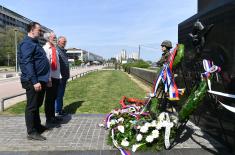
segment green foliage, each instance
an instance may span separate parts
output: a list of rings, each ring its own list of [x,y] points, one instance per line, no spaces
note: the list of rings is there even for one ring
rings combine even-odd
[[[207,84],[206,80],[202,80],[197,89],[196,88],[196,87],[192,89],[196,91],[192,91],[190,95],[183,106],[179,113],[179,117],[180,121],[184,121],[189,118],[189,117],[193,112],[194,111],[196,110],[198,106],[202,103],[207,91]]]
[[[116,58],[113,57],[111,58],[106,62],[110,63],[114,63],[113,64],[117,62]]]
[[[181,62],[184,57],[184,45],[183,44],[179,44],[178,46],[177,53],[174,60],[173,64],[173,68],[174,68]]]
[[[75,60],[74,63],[75,66],[80,66],[82,62],[81,60]]]
[[[142,60],[138,60],[136,61],[124,64],[122,66],[126,72],[127,71],[131,68],[129,67],[132,67],[145,68],[149,68],[150,66],[150,64],[149,63]]]
[[[0,66],[7,66],[8,64],[8,59],[10,60],[9,63],[10,66],[14,66],[15,64],[15,32],[14,28],[6,28],[4,32],[3,30],[3,33],[0,33]],[[24,33],[18,30],[16,31],[17,41],[17,45],[23,39],[24,35]]]
[[[156,118],[156,117],[159,113],[160,112],[159,109],[159,100],[156,98],[152,98],[149,104],[149,110],[151,114],[152,117],[155,118]]]

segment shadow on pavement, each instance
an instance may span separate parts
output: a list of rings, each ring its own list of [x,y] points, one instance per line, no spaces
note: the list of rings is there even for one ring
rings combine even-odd
[[[195,133],[194,129],[191,128],[187,126],[184,129],[184,131],[178,134],[181,134],[181,136],[177,136],[172,146],[172,148],[178,144],[181,143],[183,143],[189,139],[189,138],[198,145],[201,146],[201,149],[205,150],[207,153],[219,155],[220,154],[226,155],[230,155],[232,153],[227,147],[223,146],[222,147],[215,144],[215,140],[213,138],[209,138],[208,135],[199,135],[196,133]],[[200,140],[196,138],[196,137],[205,139],[209,141],[212,146],[213,144],[214,150],[213,148],[209,148],[200,142]]]
[[[77,110],[82,104],[84,101],[77,101],[72,103],[68,105],[67,104],[64,108],[64,111],[69,114],[75,114]]]
[[[62,117],[63,119],[61,123],[59,124],[66,124],[72,119],[72,115],[70,114],[67,115]]]

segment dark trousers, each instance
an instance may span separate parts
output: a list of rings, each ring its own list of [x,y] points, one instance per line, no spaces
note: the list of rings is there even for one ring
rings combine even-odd
[[[55,112],[57,113],[61,113],[63,108],[63,99],[65,91],[67,81],[68,80],[63,78],[61,79],[60,80],[58,87],[57,96],[55,104]]]
[[[52,87],[47,87],[46,90],[45,105],[45,111],[46,119],[49,120],[54,117],[55,117],[55,101],[57,97],[57,94],[59,82],[60,79],[51,78],[53,79],[51,79],[52,81]]]
[[[26,120],[27,133],[30,134],[37,131],[41,124],[41,122],[39,113],[39,109],[43,102],[45,91],[46,84],[45,83],[41,83],[42,87],[42,89],[40,92],[36,92],[32,83],[33,82],[28,81],[26,82],[22,82],[22,86],[25,90],[26,89],[27,102],[25,110],[25,122]]]

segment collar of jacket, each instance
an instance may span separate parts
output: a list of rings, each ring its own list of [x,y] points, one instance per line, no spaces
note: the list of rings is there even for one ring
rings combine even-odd
[[[61,47],[57,45],[56,47],[57,49],[62,51],[66,53],[68,51],[66,49]]]
[[[25,37],[25,40],[31,41],[35,43],[39,43],[38,39],[36,38],[29,37],[27,34]]]

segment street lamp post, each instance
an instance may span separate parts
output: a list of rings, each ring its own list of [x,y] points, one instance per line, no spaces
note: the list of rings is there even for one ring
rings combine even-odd
[[[8,52],[7,54],[8,62],[8,68],[9,66],[9,61],[10,57]]]
[[[17,53],[17,29],[13,30],[15,31],[15,53],[16,59],[15,57],[16,62],[15,66],[16,74],[18,71],[18,66]]]
[[[140,45],[139,45],[138,58],[139,61],[140,59]]]

